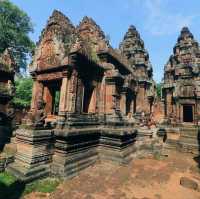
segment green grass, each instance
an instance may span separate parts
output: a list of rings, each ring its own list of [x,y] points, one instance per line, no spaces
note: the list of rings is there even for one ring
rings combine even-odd
[[[163,160],[163,158],[164,158],[160,152],[154,152],[153,155],[154,159],[159,160]]]
[[[12,175],[7,172],[2,172],[4,173],[0,173],[0,183],[2,183],[6,185],[7,186],[9,186],[14,183],[17,179]]]
[[[5,199],[19,199],[21,195],[23,192],[25,185],[17,180],[16,178],[7,172],[2,172],[4,173],[0,173],[0,198]]]
[[[28,194],[32,192],[39,192],[46,193],[50,193],[56,190],[57,187],[60,183],[62,181],[56,178],[49,178],[38,180],[35,181],[29,184],[26,184],[17,180],[15,177],[7,172],[2,172],[4,173],[0,173],[0,198],[5,199],[18,199],[23,195]]]
[[[49,178],[45,178],[47,179],[38,180],[27,185],[26,186],[24,193],[25,194],[27,194],[33,192],[52,193],[51,192],[55,191],[56,187],[59,185],[60,181],[59,179]]]

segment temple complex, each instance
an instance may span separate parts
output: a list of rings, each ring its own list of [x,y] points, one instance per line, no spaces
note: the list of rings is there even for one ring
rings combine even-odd
[[[27,182],[42,177],[51,175],[66,178],[74,177],[83,169],[100,161],[111,161],[122,165],[127,164],[133,159],[139,157],[157,153],[161,154],[166,149],[175,149],[182,152],[189,152],[199,156],[199,149],[200,135],[198,127],[200,123],[200,81],[199,77],[200,49],[199,45],[187,27],[183,28],[175,46],[173,52],[164,68],[164,78],[162,86],[161,100],[157,100],[156,85],[153,79],[153,70],[149,59],[149,55],[139,34],[135,27],[131,25],[122,40],[118,49],[113,49],[102,30],[93,19],[85,16],[76,28],[65,15],[55,10],[49,19],[38,41],[32,61],[29,68],[30,74],[33,80],[33,85],[31,107],[21,126],[15,131],[17,151],[14,162],[8,165],[7,170],[22,180]],[[0,136],[4,138],[0,144],[2,148],[10,134],[6,129],[10,127],[13,115],[12,107],[9,102],[12,98],[14,91],[14,70],[15,64],[8,49],[0,58]]]
[[[11,134],[12,128],[12,120],[14,115],[13,108],[10,102],[14,95],[14,75],[15,63],[13,59],[9,49],[6,49],[0,56],[0,151],[2,151],[5,144],[9,142]]]
[[[164,82],[162,90],[162,96],[164,103],[164,109],[165,114],[163,123],[170,128],[166,131],[168,131],[168,140],[171,144],[175,144],[175,147],[183,151],[190,152],[197,154],[199,153],[199,138],[197,125],[199,125],[200,107],[200,94],[199,89],[200,81],[199,77],[200,71],[199,72],[200,60],[200,48],[198,42],[194,38],[192,34],[186,26],[181,31],[181,33],[173,50],[173,55],[170,56],[169,60],[165,66],[164,71]]]
[[[27,118],[25,118],[22,126],[16,131],[17,151],[15,162],[8,167],[9,170],[21,179],[27,181],[49,174],[68,178],[74,176],[81,170],[93,164],[98,160],[108,160],[117,162],[121,164],[127,164],[134,156],[138,150],[145,151],[148,147],[144,144],[151,145],[153,132],[149,127],[155,96],[155,84],[152,78],[152,69],[147,51],[145,50],[144,45],[135,27],[131,26],[125,35],[119,50],[113,49],[107,40],[104,33],[98,25],[90,17],[84,17],[80,24],[75,28],[68,18],[58,11],[54,11],[40,37],[30,69],[30,73],[34,81],[31,108]]]

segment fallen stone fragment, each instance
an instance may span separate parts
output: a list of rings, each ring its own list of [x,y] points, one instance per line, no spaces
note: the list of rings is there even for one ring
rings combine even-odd
[[[198,183],[195,181],[187,177],[181,177],[180,181],[180,185],[182,185],[184,187],[195,190],[198,190]]]

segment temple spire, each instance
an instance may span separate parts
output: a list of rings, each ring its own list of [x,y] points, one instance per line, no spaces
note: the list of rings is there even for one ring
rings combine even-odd
[[[131,25],[131,27],[130,25],[127,32],[126,32],[122,42],[120,44],[120,50],[123,55],[126,56],[133,68],[144,67],[146,71],[146,76],[148,77],[152,77],[152,68],[151,64],[149,60],[149,56],[144,46],[144,43],[140,36],[140,35],[135,26]]]

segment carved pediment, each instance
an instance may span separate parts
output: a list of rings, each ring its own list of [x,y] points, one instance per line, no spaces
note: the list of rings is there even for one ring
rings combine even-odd
[[[195,87],[192,85],[183,85],[179,87],[179,96],[182,97],[194,97],[195,95]]]
[[[74,35],[75,29],[68,18],[58,11],[54,11],[52,15],[49,19],[46,27],[43,31],[39,41],[36,48],[35,53],[32,64],[30,66],[30,70],[40,70],[47,69],[53,67],[69,64],[66,62],[68,55],[69,51],[70,53],[70,48],[74,40]]]

